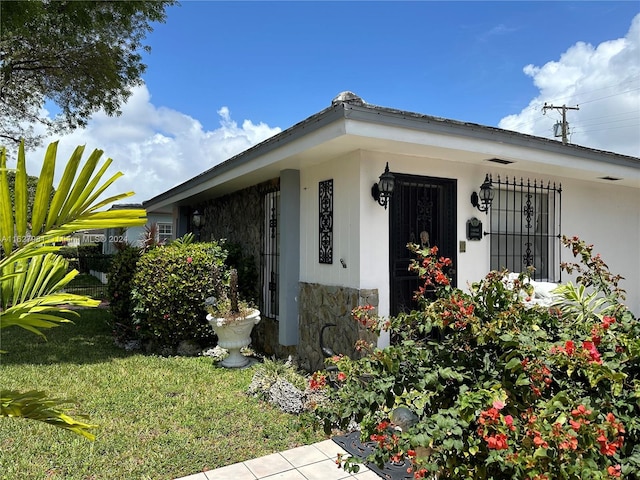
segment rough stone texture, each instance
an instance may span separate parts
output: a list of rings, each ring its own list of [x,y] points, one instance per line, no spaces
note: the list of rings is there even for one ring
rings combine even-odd
[[[265,218],[264,203],[264,197],[267,192],[279,189],[279,179],[275,179],[220,197],[211,200],[195,207],[204,213],[205,223],[201,230],[201,240],[206,241],[225,239],[229,242],[239,244],[242,249],[244,255],[252,256],[259,274],[255,280],[255,288],[259,291],[261,264],[261,255],[263,244]],[[264,352],[270,355],[286,356],[292,353],[290,349],[278,345],[277,321],[262,316],[262,320],[252,331],[252,345],[256,350]]]
[[[319,341],[321,328],[326,324],[333,323],[337,326],[325,329],[324,338],[324,345],[330,348],[337,354],[344,354],[356,359],[361,355],[353,347],[359,338],[371,342],[376,342],[376,337],[355,321],[351,316],[352,309],[359,305],[369,304],[378,307],[378,295],[377,290],[358,290],[353,288],[306,283],[301,283],[299,296],[300,314],[300,342],[298,346],[298,360],[301,367],[309,371],[324,369],[324,358],[321,351]]]
[[[264,193],[278,189],[279,179],[274,180],[250,187],[231,194],[210,200],[196,208],[204,212],[205,223],[201,231],[201,237],[203,241],[226,239],[230,242],[240,244],[244,254],[253,256],[256,266],[260,266],[265,215],[264,208]]]
[[[281,410],[287,413],[300,414],[303,410],[303,392],[302,392],[289,382],[283,379],[279,379],[270,387],[268,395],[269,402],[277,406]]]
[[[261,322],[255,326],[252,332],[252,340],[253,344],[256,348],[267,356],[274,356],[278,358],[297,357],[297,350],[296,346],[285,346],[280,344],[278,334],[279,322],[272,318],[262,317]]]

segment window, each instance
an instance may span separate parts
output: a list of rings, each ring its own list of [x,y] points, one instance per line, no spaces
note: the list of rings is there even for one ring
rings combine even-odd
[[[505,268],[513,272],[526,271],[528,267],[534,267],[533,279],[555,282],[559,280],[561,185],[535,181],[510,181],[508,177],[503,181],[498,176],[498,181],[493,183],[496,188],[494,199],[490,209],[491,269],[498,270]]]
[[[280,242],[280,191],[272,191],[266,193],[264,197],[264,230],[261,260],[262,284],[262,304],[260,310],[265,317],[277,319],[279,312],[279,264]]]
[[[161,243],[168,243],[173,237],[173,225],[170,223],[158,223],[158,241]]]

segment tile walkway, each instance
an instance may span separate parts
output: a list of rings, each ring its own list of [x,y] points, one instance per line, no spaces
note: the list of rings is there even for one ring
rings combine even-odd
[[[380,480],[379,476],[362,465],[360,471],[356,474],[350,474],[338,468],[335,462],[338,453],[347,453],[332,440],[326,440],[315,444],[300,447],[208,471],[190,475],[175,480],[335,480],[346,479],[369,480]]]

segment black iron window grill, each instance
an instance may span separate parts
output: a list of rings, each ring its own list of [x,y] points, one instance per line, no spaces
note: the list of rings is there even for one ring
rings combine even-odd
[[[261,259],[261,283],[262,295],[260,309],[263,316],[278,320],[279,310],[279,267],[280,245],[280,192],[276,190],[267,192],[264,197],[264,230]]]
[[[322,181],[319,182],[319,263],[328,264],[333,264],[333,179]]]
[[[512,272],[521,272],[532,266],[534,270],[532,276],[533,280],[556,282],[560,281],[560,242],[561,220],[561,184],[532,180],[501,179],[498,175],[497,182],[492,179],[495,193],[490,210],[490,229],[491,253],[490,266],[492,270],[500,270],[505,268]]]

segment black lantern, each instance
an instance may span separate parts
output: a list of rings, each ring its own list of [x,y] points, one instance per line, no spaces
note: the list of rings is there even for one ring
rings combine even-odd
[[[202,214],[197,210],[195,210],[192,215],[192,222],[195,232],[196,241],[199,241],[200,239],[201,228],[204,223],[204,215]]]
[[[492,181],[490,176],[486,173],[485,179],[483,183],[480,187],[480,193],[473,192],[471,196],[471,202],[472,206],[476,207],[479,211],[487,213],[492,203],[494,196],[494,192],[492,186]]]
[[[387,162],[384,172],[379,178],[379,182],[374,184],[371,189],[372,197],[382,206],[386,209],[390,197],[392,196],[395,184],[395,178],[393,174],[389,172],[389,167]]]
[[[203,214],[202,214],[197,210],[195,210],[192,215],[192,222],[194,227],[199,228],[202,226],[203,222]]]

